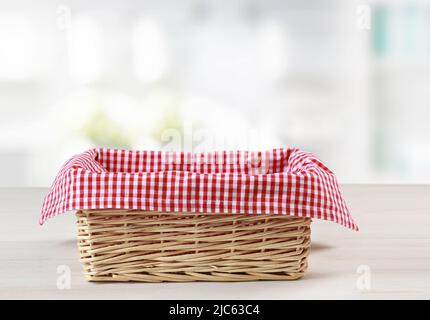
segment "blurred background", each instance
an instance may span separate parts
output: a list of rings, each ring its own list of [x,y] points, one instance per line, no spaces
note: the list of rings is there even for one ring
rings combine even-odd
[[[237,0],[227,1],[205,0],[138,0],[10,1],[0,0],[0,186],[49,186],[62,163],[71,156],[94,146],[133,149],[181,149],[198,151],[228,149],[268,149],[285,146],[294,146],[316,153],[337,175],[342,183],[430,183],[430,1],[420,1],[268,0]]]

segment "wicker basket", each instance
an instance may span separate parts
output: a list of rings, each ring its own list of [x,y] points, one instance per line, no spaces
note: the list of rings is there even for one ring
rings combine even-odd
[[[292,280],[301,278],[307,268],[307,259],[310,249],[310,218],[300,218],[281,215],[228,215],[224,214],[208,215],[185,213],[161,213],[130,210],[92,210],[77,212],[78,236],[78,245],[86,279],[90,281],[141,281],[145,282],[180,281],[240,281],[263,280]]]

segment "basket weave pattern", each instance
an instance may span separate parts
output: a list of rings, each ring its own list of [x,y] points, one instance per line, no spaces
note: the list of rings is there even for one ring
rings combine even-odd
[[[310,218],[302,218],[279,215],[243,215],[175,213],[162,213],[131,210],[91,210],[77,212],[78,236],[78,248],[86,279],[90,281],[136,281],[151,282],[174,281],[240,281],[263,280],[294,280],[302,277],[307,267],[307,259],[310,249]]]

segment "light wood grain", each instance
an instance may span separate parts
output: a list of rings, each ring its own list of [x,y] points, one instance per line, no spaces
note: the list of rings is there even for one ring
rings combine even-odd
[[[227,283],[89,283],[84,280],[76,246],[76,228],[74,214],[67,213],[50,220],[41,228],[37,222],[45,189],[0,189],[0,299],[85,299],[89,298],[102,299],[304,299],[335,298],[348,299],[430,299],[430,185],[345,185],[341,188],[353,214],[360,227],[360,232],[353,232],[333,223],[313,220],[312,229],[312,249],[309,261],[309,270],[303,279],[296,281],[282,281]],[[69,266],[71,271],[71,288],[64,290],[57,289],[57,268],[60,264]],[[363,264],[371,269],[371,289],[361,291],[356,284],[358,277],[357,268]]]

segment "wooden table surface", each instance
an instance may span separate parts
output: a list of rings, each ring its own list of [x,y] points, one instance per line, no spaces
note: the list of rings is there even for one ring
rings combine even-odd
[[[430,299],[430,185],[342,185],[343,193],[361,229],[357,233],[330,222],[315,220],[312,225],[312,247],[308,271],[303,279],[296,281],[270,281],[231,283],[87,283],[82,276],[75,240],[75,218],[73,213],[66,213],[48,221],[41,227],[37,222],[43,197],[47,189],[39,188],[0,188],[0,299],[215,299],[414,299]],[[70,269],[70,288],[67,276]]]

